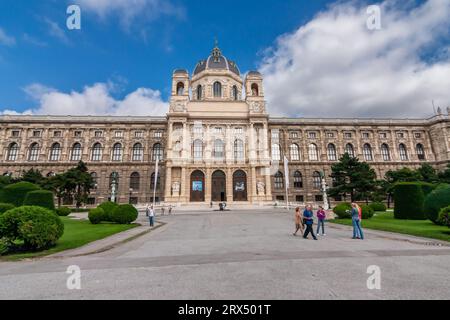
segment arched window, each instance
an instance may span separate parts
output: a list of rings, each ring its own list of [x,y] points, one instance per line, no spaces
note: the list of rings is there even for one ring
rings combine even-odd
[[[224,143],[222,140],[218,139],[214,141],[214,158],[224,158]]]
[[[352,144],[348,143],[345,148],[345,151],[350,157],[354,158],[355,156],[354,148]]]
[[[61,145],[58,143],[54,143],[51,148],[50,151],[50,161],[59,161],[61,153]]]
[[[322,179],[320,173],[316,171],[316,172],[313,173],[313,188],[316,189],[321,189],[322,181]]]
[[[222,96],[222,86],[220,82],[215,82],[213,85],[213,91],[214,97],[219,98],[223,97]]]
[[[275,189],[283,189],[284,187],[284,181],[283,174],[279,171],[275,174],[274,179],[274,185]]]
[[[203,97],[203,90],[201,85],[198,85],[197,88],[197,100],[201,100]]]
[[[164,150],[161,144],[158,143],[153,146],[152,157],[153,161],[159,160],[160,161],[164,160],[163,159]]]
[[[422,144],[417,144],[416,149],[417,155],[419,160],[425,160],[426,158],[425,152],[424,148]]]
[[[373,158],[372,149],[370,145],[371,144],[365,144],[363,147],[363,153],[365,161],[373,161]]]
[[[317,145],[315,144],[310,144],[308,148],[309,160],[312,161],[318,161],[319,159]]]
[[[302,175],[300,171],[296,171],[294,174],[294,187],[295,189],[299,189],[303,188],[303,182]]]
[[[390,161],[390,153],[389,146],[386,144],[382,144],[381,146],[381,150],[383,161]]]
[[[138,143],[134,144],[132,152],[132,161],[143,161],[144,151],[143,147],[141,143]]]
[[[179,82],[177,85],[177,95],[181,96],[182,95],[184,94],[184,84],[183,82]]]
[[[93,183],[93,188],[95,191],[98,187],[98,176],[96,172],[93,172],[89,175],[91,175]]]
[[[76,143],[72,146],[71,155],[71,161],[80,161],[81,159],[82,147],[80,143]]]
[[[7,161],[16,161],[19,151],[19,145],[16,143],[11,143],[8,148],[7,157]]]
[[[408,155],[406,146],[404,144],[400,144],[399,146],[399,150],[400,158],[402,161],[407,161],[408,159]]]
[[[238,94],[238,89],[236,85],[234,85],[232,89],[232,97],[234,101],[235,101],[239,100],[238,96],[239,92]]]
[[[259,96],[259,88],[257,84],[255,83],[254,82],[251,86],[252,97],[253,96]]]
[[[38,161],[39,159],[40,147],[38,143],[33,143],[30,147],[29,151],[29,155],[28,160],[31,161]]]
[[[238,139],[236,139],[234,143],[234,156],[235,160],[243,160],[244,158],[244,144],[242,140]]]
[[[140,174],[137,172],[135,172],[131,174],[130,179],[130,189],[132,189],[134,191],[138,191],[140,188]]]
[[[300,156],[299,147],[297,144],[291,144],[290,147],[290,155],[291,161],[298,161],[300,160]]]
[[[194,161],[195,160],[202,160],[203,158],[203,141],[198,139],[194,141],[193,150]]]
[[[113,146],[112,161],[122,161],[122,154],[123,156],[122,149],[122,145],[119,143],[117,143]]]
[[[327,153],[329,162],[330,161],[337,161],[337,154],[335,145],[330,143],[327,148]]]
[[[99,143],[95,143],[92,149],[92,153],[91,160],[94,161],[101,161],[102,155],[102,145]]]
[[[278,144],[272,144],[272,149],[271,147],[272,155],[272,161],[281,161],[281,154],[280,145]]]
[[[155,173],[152,173],[151,178],[150,186],[152,191],[155,189]],[[159,190],[160,188],[160,174],[158,173],[156,188],[156,190]]]

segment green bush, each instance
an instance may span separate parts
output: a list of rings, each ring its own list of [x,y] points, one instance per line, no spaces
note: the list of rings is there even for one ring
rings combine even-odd
[[[422,187],[420,183],[410,182],[397,183],[394,189],[394,203],[395,201],[394,217],[397,219],[424,220],[426,219],[424,213],[424,195]]]
[[[352,208],[350,203],[342,203],[338,205],[333,209],[333,212],[337,215],[339,219],[351,218],[351,213],[345,212],[347,211],[351,211]]]
[[[113,212],[119,205],[116,203],[108,201],[101,204],[97,207],[103,209],[105,216],[104,221],[114,222],[113,217],[112,219]]]
[[[15,209],[15,206],[11,204],[7,203],[0,203],[0,214],[2,214],[9,210],[13,209],[14,207]]]
[[[423,193],[425,197],[437,188],[438,185],[430,183],[424,182],[419,182],[419,184],[422,189]]]
[[[371,206],[367,205],[364,205],[361,207],[362,211],[362,219],[368,219],[372,218],[374,214],[374,210]]]
[[[26,182],[21,182],[9,185],[3,188],[0,193],[0,202],[4,203],[8,203],[12,204],[17,207],[22,206],[26,196],[28,192],[40,190],[39,186],[32,183]]]
[[[23,205],[28,206],[38,206],[51,210],[55,210],[54,199],[54,195],[51,191],[43,190],[38,190],[34,191],[28,192],[24,200]]]
[[[442,225],[450,227],[450,206],[447,207],[442,209],[441,210],[439,214],[438,221],[438,222],[441,226]]]
[[[64,229],[64,225],[59,217],[54,212],[39,206],[22,206],[8,211],[1,216],[0,217],[0,234],[10,243],[18,241],[23,241],[25,249],[40,250],[45,249],[55,244],[58,239],[63,235]]]
[[[385,212],[387,209],[386,205],[384,203],[380,202],[374,202],[369,205],[375,212]]]
[[[89,212],[88,217],[91,223],[94,224],[98,224],[105,220],[105,213],[103,209],[99,207],[89,210]]]
[[[138,211],[137,210],[134,206],[127,204],[123,205],[121,205],[114,209],[112,216],[112,222],[115,222],[119,224],[129,224],[133,222],[137,219],[138,215]]]
[[[438,222],[438,218],[440,210],[445,207],[450,206],[450,187],[439,187],[427,196],[424,203],[424,211],[428,219],[436,223]]]
[[[72,210],[70,208],[66,207],[61,207],[56,209],[56,212],[58,216],[63,217],[69,216],[72,212]]]

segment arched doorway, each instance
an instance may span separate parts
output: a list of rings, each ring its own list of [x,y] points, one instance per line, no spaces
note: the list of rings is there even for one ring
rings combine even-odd
[[[191,190],[190,201],[193,202],[204,202],[205,200],[205,176],[203,172],[198,170],[194,171],[191,175]]]
[[[226,201],[226,176],[224,172],[220,170],[218,170],[213,173],[212,178],[212,201]]]
[[[237,170],[233,175],[233,200],[236,201],[247,201],[247,177],[245,172],[241,170]]]

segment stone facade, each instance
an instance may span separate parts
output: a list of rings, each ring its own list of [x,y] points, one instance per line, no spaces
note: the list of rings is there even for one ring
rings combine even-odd
[[[442,170],[450,161],[450,116],[441,114],[429,119],[330,119],[272,118],[267,115],[262,75],[257,72],[249,72],[243,80],[236,64],[223,56],[216,46],[208,59],[198,62],[192,77],[184,69],[173,72],[170,106],[166,117],[21,116],[0,115],[0,173],[17,176],[31,168],[39,169],[46,175],[62,172],[76,165],[79,160],[85,161],[96,180],[96,188],[91,192],[90,204],[98,204],[110,198],[113,183],[117,192],[117,202],[147,203],[153,200],[156,159],[159,163],[159,177],[155,195],[157,200],[173,204],[206,203],[222,201],[257,204],[271,203],[275,200],[285,201],[284,156],[289,160],[289,201],[294,202],[321,202],[322,198],[320,172],[328,178],[333,163],[346,151],[370,163],[375,169],[379,178],[383,177],[386,171],[406,167],[415,168],[426,162]],[[118,177],[117,181],[111,178],[115,172]]]

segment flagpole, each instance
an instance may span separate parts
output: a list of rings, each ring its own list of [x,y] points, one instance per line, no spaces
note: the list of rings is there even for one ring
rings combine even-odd
[[[156,198],[156,192],[158,176],[159,163],[159,159],[157,157],[155,167],[154,189],[153,192],[153,206],[154,210],[155,208],[156,202],[155,204]]]
[[[284,158],[284,162],[285,180],[286,200],[286,207],[288,212],[289,210],[289,195],[288,191],[290,182],[289,181],[289,170],[288,166],[289,162],[286,156]]]

